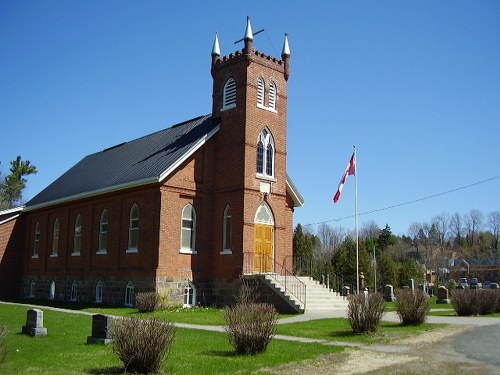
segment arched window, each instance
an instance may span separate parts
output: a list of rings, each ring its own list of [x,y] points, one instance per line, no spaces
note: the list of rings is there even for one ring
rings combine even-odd
[[[184,292],[183,307],[192,307],[196,305],[196,289],[192,283],[189,283],[185,285]]]
[[[226,252],[230,252],[232,248],[231,240],[232,234],[232,217],[231,208],[228,204],[225,209],[224,211],[223,226],[223,251]]]
[[[29,296],[30,298],[34,298],[35,296],[36,288],[36,284],[35,280],[31,280],[29,292]]]
[[[260,76],[258,80],[257,91],[257,106],[260,107],[264,107],[265,86],[265,82],[263,78],[261,77]]]
[[[103,287],[104,285],[102,281],[100,280],[99,280],[96,285],[95,292],[95,302],[98,303],[102,303]]]
[[[32,258],[38,258],[40,242],[40,226],[39,222],[37,222],[35,227],[34,236],[33,249],[32,254]]]
[[[130,210],[129,231],[128,248],[127,252],[137,252],[138,248],[139,221],[139,209],[137,205],[138,204],[134,204]]]
[[[98,253],[104,253],[104,255],[107,251],[107,247],[108,225],[108,214],[106,209],[104,209],[101,214],[99,228],[99,238]]]
[[[223,89],[223,106],[222,108],[223,110],[232,108],[236,106],[236,83],[234,79],[233,78],[229,78],[226,82]]]
[[[53,228],[52,245],[52,249],[51,256],[54,257],[58,256],[59,244],[60,224],[59,220],[56,217]]]
[[[269,109],[273,110],[274,112],[276,109],[276,105],[277,91],[276,84],[273,82],[271,82],[269,88],[268,105]]]
[[[194,207],[190,204],[186,205],[182,212],[181,238],[181,252],[195,252],[196,232],[196,213]]]
[[[56,289],[56,285],[54,280],[52,280],[49,287],[49,300],[54,300],[55,298]]]
[[[134,287],[131,281],[129,281],[126,287],[125,296],[125,300],[124,305],[127,306],[133,306],[134,294]]]
[[[257,174],[267,177],[274,177],[274,154],[275,156],[274,147],[274,142],[273,138],[271,134],[267,129],[263,129],[259,137],[257,144]]]
[[[77,301],[78,297],[78,283],[75,281],[74,280],[71,289],[70,301]]]
[[[75,221],[74,232],[74,239],[73,250],[72,255],[80,255],[81,251],[81,246],[82,226],[82,215],[78,214]]]

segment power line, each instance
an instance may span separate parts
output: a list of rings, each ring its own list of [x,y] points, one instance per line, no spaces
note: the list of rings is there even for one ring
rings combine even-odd
[[[449,190],[443,192],[420,198],[419,198],[401,203],[394,204],[386,207],[363,212],[358,214],[358,216],[362,216],[395,208],[412,204],[422,201],[434,198],[452,193],[457,191],[462,190],[485,183],[495,180],[500,178],[500,175],[498,175],[493,177]],[[307,224],[303,225],[304,227],[317,225],[325,223],[334,222],[339,222],[343,220],[349,219],[354,217],[356,215],[351,215],[338,218],[336,218],[314,223]]]

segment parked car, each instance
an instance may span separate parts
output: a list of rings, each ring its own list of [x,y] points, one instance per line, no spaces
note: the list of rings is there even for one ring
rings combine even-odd
[[[471,289],[478,289],[482,287],[482,286],[478,281],[478,279],[474,277],[470,279],[469,285]]]
[[[497,283],[491,283],[490,286],[491,289],[497,289],[499,288],[499,284]]]
[[[460,278],[457,284],[457,287],[461,289],[464,289],[469,287],[469,286],[467,278]]]

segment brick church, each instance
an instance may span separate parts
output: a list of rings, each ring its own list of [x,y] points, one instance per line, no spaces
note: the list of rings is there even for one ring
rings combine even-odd
[[[290,50],[286,34],[280,59],[261,53],[254,48],[251,23],[247,20],[243,49],[222,57],[216,34],[211,56],[211,74],[213,78],[213,101],[212,114],[197,117],[135,140],[123,143],[85,157],[22,207],[0,212],[0,296],[101,303],[133,306],[136,293],[156,290],[172,301],[186,305],[230,303],[243,275],[282,273],[292,269],[293,208],[303,205],[303,199],[286,172],[287,142],[287,83],[290,73]]]

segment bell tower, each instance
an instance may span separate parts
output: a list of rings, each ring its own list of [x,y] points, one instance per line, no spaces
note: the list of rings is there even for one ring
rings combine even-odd
[[[283,260],[282,249],[293,231],[291,219],[293,208],[287,200],[287,179],[286,166],[287,144],[287,82],[290,75],[290,51],[287,33],[285,35],[281,59],[266,54],[257,50],[254,45],[254,38],[250,18],[248,18],[243,39],[244,45],[242,49],[222,57],[218,33],[215,37],[211,55],[211,74],[213,78],[213,103],[212,112],[213,120],[220,122],[220,129],[215,140],[214,165],[214,218],[221,216],[225,207],[230,206],[232,215],[231,252],[234,261],[240,263],[244,270],[253,263],[252,256],[255,250],[255,227],[257,211],[262,207],[273,216],[272,250],[269,255],[272,259]],[[214,238],[214,247],[218,249],[220,241]],[[213,268],[222,267],[222,263],[218,262]]]

